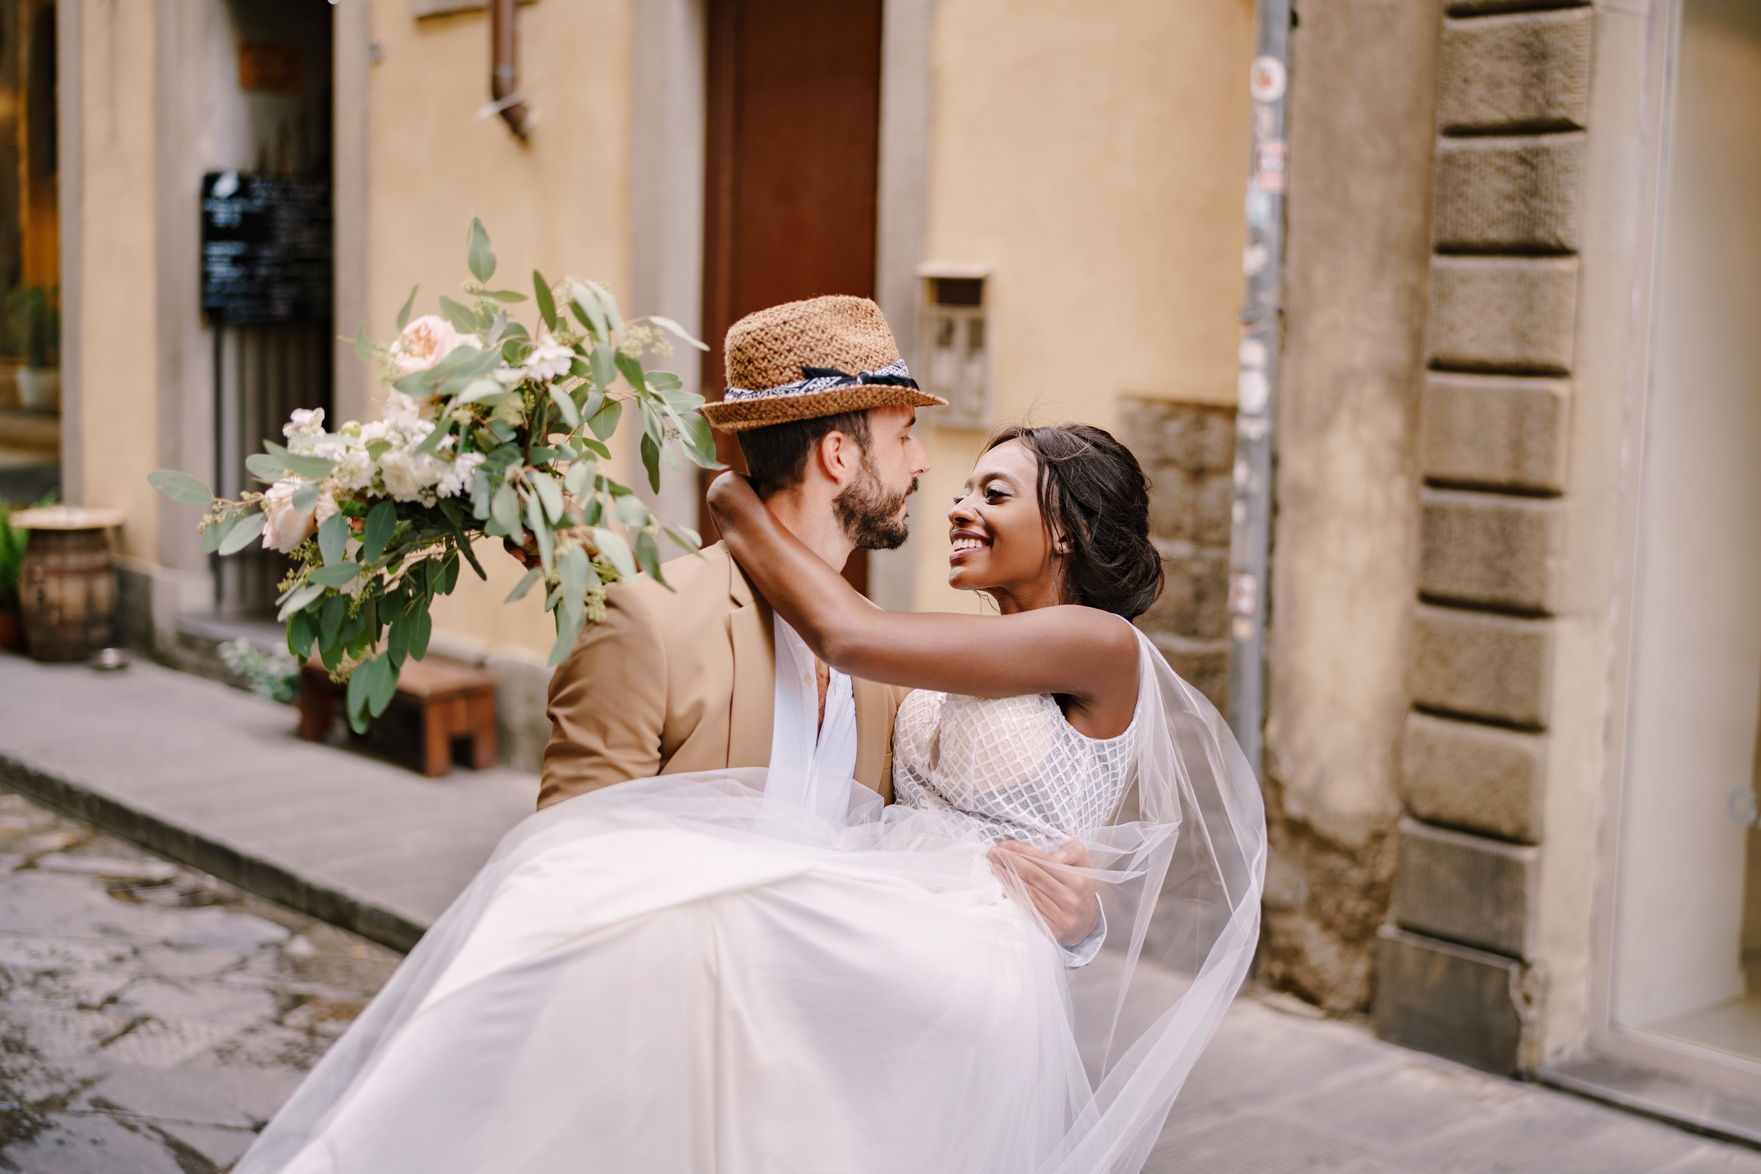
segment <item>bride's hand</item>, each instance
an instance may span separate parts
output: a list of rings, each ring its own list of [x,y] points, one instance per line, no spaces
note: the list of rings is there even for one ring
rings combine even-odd
[[[994,846],[991,857],[994,868],[1005,881],[1012,875],[1019,880],[1051,934],[1062,946],[1073,947],[1085,941],[1099,920],[1100,910],[1094,882],[1087,876],[1071,870],[1091,868],[1091,861],[1083,845],[1073,839],[1054,855],[1017,841],[1003,841]]]
[[[765,507],[746,476],[729,469],[717,476],[711,483],[706,495],[706,502],[719,530],[724,532],[737,527],[742,518],[752,516],[752,511],[762,511]]]

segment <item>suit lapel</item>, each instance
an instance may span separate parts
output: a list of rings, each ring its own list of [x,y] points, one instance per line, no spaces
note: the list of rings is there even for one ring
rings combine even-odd
[[[732,556],[728,557],[730,609],[727,623],[733,658],[733,683],[729,724],[728,767],[768,767],[774,720],[775,686],[775,647],[771,609],[758,598]]]

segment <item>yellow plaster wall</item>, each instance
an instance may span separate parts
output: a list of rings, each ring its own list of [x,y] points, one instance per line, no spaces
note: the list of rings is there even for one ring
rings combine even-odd
[[[1119,394],[1229,404],[1234,402],[1250,108],[1246,84],[1252,52],[1251,4],[1244,0],[1113,0],[1102,6],[1070,0],[939,0],[934,29],[928,259],[988,265],[992,378],[1000,422],[1081,420],[1110,428]],[[945,513],[983,439],[977,433],[925,428],[933,468],[916,503],[918,608],[970,610],[973,601],[946,588]]]
[[[631,0],[544,0],[518,9],[520,85],[540,113],[528,144],[519,144],[498,116],[477,122],[476,111],[488,100],[489,24],[483,12],[415,20],[408,0],[374,0],[371,31],[384,47],[370,78],[368,330],[378,340],[395,336],[395,317],[412,284],[421,284],[416,313],[434,311],[439,294],[457,297],[465,268],[465,234],[472,214],[482,218],[498,251],[497,287],[529,291],[535,266],[553,281],[568,273],[605,281],[626,301],[629,287],[629,177]],[[537,592],[514,606],[502,602],[522,573],[495,543],[483,543],[479,555],[491,577],[483,584],[466,568],[453,596],[436,602],[435,625],[495,645],[517,645],[548,653],[555,633]],[[517,310],[529,319],[535,313],[527,302]]]
[[[82,485],[69,487],[69,497],[84,504],[121,508],[127,517],[121,536],[122,553],[151,558],[157,550],[158,495],[146,485],[146,476],[158,466],[158,394],[153,345],[158,336],[154,291],[156,286],[154,71],[154,21],[152,0],[119,0],[90,8],[81,23],[81,72],[89,80],[82,95],[81,315],[78,345],[81,349],[80,427],[85,454]]]

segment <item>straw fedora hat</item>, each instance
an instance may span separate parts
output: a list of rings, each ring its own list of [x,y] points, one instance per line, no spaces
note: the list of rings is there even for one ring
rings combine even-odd
[[[944,406],[948,401],[920,390],[908,371],[878,304],[868,298],[834,295],[783,304],[748,315],[730,327],[724,344],[727,384],[722,402],[705,404],[701,411],[713,426],[733,433],[792,421],[888,406]]]

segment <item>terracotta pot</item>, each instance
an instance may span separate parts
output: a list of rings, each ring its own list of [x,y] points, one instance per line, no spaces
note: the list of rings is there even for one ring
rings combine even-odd
[[[12,609],[0,609],[0,651],[16,652],[23,650],[22,627],[19,613]]]

